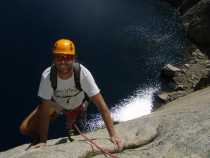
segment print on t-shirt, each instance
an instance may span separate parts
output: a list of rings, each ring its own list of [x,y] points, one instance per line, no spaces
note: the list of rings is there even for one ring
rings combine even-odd
[[[81,91],[80,91],[76,89],[68,88],[69,89],[61,90],[56,90],[54,91],[54,95],[57,99],[62,100],[64,100],[61,102],[69,103],[70,99],[73,97],[77,96]]]

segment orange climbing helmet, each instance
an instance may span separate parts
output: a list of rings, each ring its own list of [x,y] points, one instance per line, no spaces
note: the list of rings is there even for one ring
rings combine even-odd
[[[75,46],[73,42],[71,40],[67,39],[60,39],[56,41],[54,45],[53,52],[53,54],[62,54],[69,55],[73,55],[77,54],[75,52]]]

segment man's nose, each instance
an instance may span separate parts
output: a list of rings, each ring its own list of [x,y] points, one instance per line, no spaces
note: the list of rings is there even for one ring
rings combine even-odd
[[[63,65],[65,63],[65,59],[62,59],[61,62]]]

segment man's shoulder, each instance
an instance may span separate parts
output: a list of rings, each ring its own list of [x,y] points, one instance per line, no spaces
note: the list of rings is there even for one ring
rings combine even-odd
[[[90,73],[89,69],[87,67],[82,64],[80,64],[81,69],[81,73],[87,74],[85,73]]]
[[[49,67],[48,67],[43,71],[42,76],[42,77],[46,78],[50,75],[51,67],[50,65]]]
[[[90,70],[85,66],[81,64],[80,65],[81,69],[80,76],[81,80],[88,79],[88,80],[92,78],[93,78],[93,76],[91,72],[92,71],[88,71]]]
[[[84,64],[79,63],[81,68],[81,70],[83,70],[87,69],[86,66],[82,65]]]

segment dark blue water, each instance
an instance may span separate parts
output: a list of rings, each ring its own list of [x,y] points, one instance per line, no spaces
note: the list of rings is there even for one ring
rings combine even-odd
[[[3,2],[0,7],[1,16],[0,39],[1,51],[0,55],[1,63],[1,109],[0,122],[1,126],[0,139],[0,150],[4,150],[24,143],[29,141],[29,139],[20,135],[18,127],[22,120],[38,103],[37,94],[41,73],[51,62],[51,48],[54,41],[59,38],[64,37],[70,38],[75,41],[79,60],[91,70],[109,106],[112,107],[117,103],[131,94],[137,89],[156,86],[159,82],[160,68],[167,63],[177,63],[182,61],[183,57],[183,50],[185,46],[185,38],[180,20],[177,16],[175,11],[169,4],[161,2],[157,0],[135,0],[131,1],[121,0],[94,0],[90,1],[78,0],[64,0],[60,1],[54,0],[37,1],[20,0],[11,2],[7,1]],[[58,122],[54,126],[54,130],[50,134],[50,138],[58,137],[63,135],[61,126]],[[96,112],[93,108],[92,113]]]

